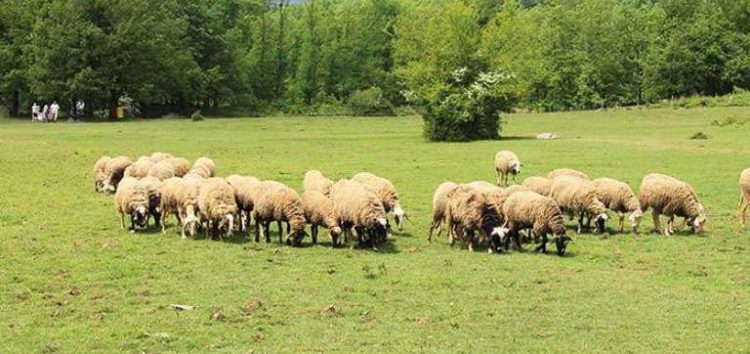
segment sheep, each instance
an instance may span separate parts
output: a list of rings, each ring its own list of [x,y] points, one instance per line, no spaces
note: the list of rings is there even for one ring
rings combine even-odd
[[[629,219],[633,232],[637,233],[640,222],[643,215],[639,200],[628,184],[609,178],[599,178],[592,181],[596,191],[597,198],[609,209],[618,213],[619,219],[619,233],[624,232],[624,219],[626,213],[630,213]]]
[[[389,227],[384,206],[378,196],[366,188],[363,184],[353,180],[340,180],[331,187],[331,197],[338,222],[344,233],[347,242],[353,240],[352,229],[356,230],[357,238],[357,245],[362,248],[367,240],[374,250],[378,243],[388,238]]]
[[[182,225],[181,216],[179,212],[181,192],[186,182],[181,178],[177,177],[173,177],[163,181],[161,191],[160,208],[162,215],[162,233],[166,233],[166,220],[170,212],[173,213],[177,221],[178,225]]]
[[[173,167],[171,163],[166,160],[157,163],[152,166],[149,170],[147,176],[154,177],[162,181],[163,181],[169,178],[175,177],[175,172]]]
[[[186,230],[190,231],[191,237],[195,237],[196,233],[196,226],[200,223],[199,212],[199,203],[198,203],[200,188],[205,179],[199,177],[197,178],[189,178],[187,176],[183,178],[183,184],[179,192],[178,201],[179,199],[178,213],[182,219],[181,228],[181,236],[184,240],[186,237]]]
[[[104,174],[106,176],[103,189],[107,192],[111,193],[115,193],[118,185],[124,176],[124,171],[132,164],[131,160],[127,157],[123,156],[118,156],[108,161],[106,165]]]
[[[191,167],[190,162],[184,158],[176,157],[165,160],[171,164],[173,170],[176,177],[182,177],[186,175],[190,171]]]
[[[584,215],[588,215],[590,220],[594,217],[596,226],[596,233],[604,232],[608,216],[606,212],[606,208],[602,202],[597,199],[595,186],[591,182],[571,175],[562,175],[553,179],[550,197],[555,200],[563,211],[573,215],[579,212],[580,216],[578,223],[577,233],[581,233],[584,228],[583,221]]]
[[[317,244],[318,227],[322,226],[328,229],[333,244],[338,244],[338,240],[342,232],[335,214],[332,200],[319,191],[309,190],[304,192],[301,198],[305,218],[311,226],[312,243]]]
[[[566,233],[566,228],[563,221],[563,217],[559,206],[553,199],[531,191],[515,193],[508,198],[503,206],[503,210],[507,229],[501,230],[503,232],[507,232],[513,239],[518,249],[522,249],[519,237],[519,232],[524,229],[531,228],[536,236],[541,238],[541,244],[534,250],[546,253],[546,245],[548,241],[547,233],[551,233],[554,237],[558,255],[562,256],[566,252],[567,244],[572,240]]]
[[[393,184],[388,180],[368,172],[361,172],[352,176],[352,180],[362,183],[365,187],[379,197],[385,209],[386,213],[393,212],[395,221],[399,231],[403,231],[403,225],[407,216],[400,204],[400,198]]]
[[[312,191],[317,191],[323,194],[327,197],[330,197],[330,190],[334,183],[333,181],[325,177],[320,171],[316,170],[311,170],[305,173],[303,183],[303,192]]]
[[[516,154],[510,151],[503,150],[496,153],[494,160],[494,166],[496,177],[497,185],[508,185],[508,176],[512,175],[515,182],[516,175],[520,173],[521,169],[521,164],[520,160]]]
[[[210,159],[204,157],[200,157],[202,158],[197,159],[188,173],[193,173],[201,176],[207,178],[214,177],[216,174],[216,168],[214,162]]]
[[[251,212],[254,208],[254,191],[260,188],[261,181],[254,177],[250,177],[235,175],[233,175],[226,178],[227,182],[231,185],[234,191],[235,199],[238,207],[241,231],[249,229]]]
[[[173,154],[167,153],[159,152],[155,152],[150,155],[150,160],[155,163],[156,163],[174,158]]]
[[[139,179],[146,177],[148,175],[149,171],[155,164],[154,162],[149,159],[144,159],[140,158],[125,170],[125,176],[132,177]]]
[[[484,234],[485,238],[489,240],[489,247],[488,251],[492,252],[501,250],[500,240],[503,234],[501,230],[502,220],[498,215],[491,202],[487,200],[484,193],[475,187],[470,185],[459,185],[453,192],[448,199],[447,208],[447,215],[448,227],[451,233],[449,237],[452,245],[456,238],[460,239],[465,246],[471,251],[473,251],[475,231],[479,231]]]
[[[149,196],[148,191],[143,185],[139,184],[137,179],[130,177],[125,177],[120,182],[119,187],[116,192],[114,198],[115,205],[120,217],[120,227],[125,230],[125,214],[130,215],[131,223],[130,231],[133,233],[138,229],[146,229],[148,222]]]
[[[554,180],[556,177],[565,175],[568,176],[572,176],[580,178],[586,180],[590,180],[590,178],[584,173],[580,171],[568,168],[559,168],[561,169],[556,169],[548,173],[547,179]]]
[[[208,178],[200,185],[198,199],[199,212],[202,220],[206,220],[206,225],[205,232],[207,237],[218,235],[220,239],[224,237],[231,237],[234,225],[234,220],[237,213],[237,208],[232,187],[223,178]]]
[[[743,170],[740,176],[739,182],[740,190],[740,201],[739,218],[741,225],[745,226],[745,215],[749,205],[750,207],[750,168]]]
[[[149,200],[149,211],[150,215],[154,217],[155,225],[157,228],[161,228],[161,207],[161,191],[163,183],[162,181],[152,176],[148,176],[138,181],[138,183],[147,189]]]
[[[305,230],[306,221],[302,205],[302,201],[296,191],[286,186],[269,186],[255,202],[253,214],[256,224],[255,238],[258,243],[261,235],[265,235],[266,243],[270,243],[270,236],[269,225],[271,221],[276,221],[279,227],[279,234],[280,242],[285,241],[288,245],[299,246],[302,240],[307,234]],[[288,224],[286,237],[284,237],[281,226],[281,222],[287,222]]]
[[[533,176],[525,179],[522,185],[532,191],[544,196],[549,196],[552,184],[552,180],[544,177]]]
[[[447,206],[448,200],[458,185],[456,183],[448,181],[443,183],[438,186],[433,195],[432,210],[432,222],[429,231],[427,240],[430,244],[432,241],[433,232],[437,229],[437,236],[440,235],[442,223],[446,221],[447,214]]]
[[[99,158],[95,163],[92,172],[94,179],[95,192],[103,192],[104,183],[107,177],[107,169],[106,171],[107,164],[112,158],[109,156],[104,155]]]
[[[653,208],[652,216],[656,231],[668,236],[674,233],[673,224],[675,216],[683,217],[695,233],[700,233],[706,220],[705,211],[694,190],[690,185],[673,177],[660,174],[649,174],[643,178],[640,188],[639,199],[643,212],[646,212],[649,208]],[[669,217],[667,225],[662,231],[659,217],[662,214]]]

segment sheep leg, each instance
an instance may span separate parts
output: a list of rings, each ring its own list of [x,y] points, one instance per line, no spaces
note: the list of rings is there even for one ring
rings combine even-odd
[[[619,213],[619,221],[620,231],[618,232],[623,233],[624,231],[624,222],[625,216],[623,213]]]
[[[125,230],[125,217],[123,212],[121,211],[119,211],[120,221],[121,229]]]
[[[584,212],[581,212],[580,215],[578,222],[578,224],[577,233],[580,234],[582,233],[584,226],[583,227],[584,221]]]
[[[541,243],[535,248],[535,252],[547,253],[546,244],[548,241],[548,239],[546,233],[543,233],[541,236]]]
[[[472,252],[474,251],[473,245],[474,241],[475,234],[473,230],[469,231],[465,231],[465,235],[467,240],[468,248],[469,251]]]
[[[270,223],[272,223],[269,221],[264,221],[262,224],[263,230],[265,237],[266,243],[271,243]]]
[[[746,212],[750,203],[747,199],[749,198],[742,198],[741,205],[739,215],[740,224],[744,226],[746,222]]]
[[[259,219],[256,217],[255,219],[256,223],[254,232],[255,236],[255,242],[259,244],[260,240],[261,227]]]
[[[315,245],[317,244],[318,229],[318,225],[314,224],[312,225],[311,226],[311,230],[312,244]]]
[[[665,230],[665,236],[669,236],[673,234],[674,234],[674,220],[675,218],[673,214],[668,220],[667,224],[667,228]]]
[[[279,243],[283,243],[283,230],[282,223],[281,221],[277,221],[277,225],[279,236]]]
[[[655,229],[656,233],[662,233],[662,231],[659,216],[661,215],[655,210],[653,210],[652,214],[653,222]]]
[[[496,181],[496,185],[500,186],[502,182],[502,180],[500,172],[496,169],[495,168]]]

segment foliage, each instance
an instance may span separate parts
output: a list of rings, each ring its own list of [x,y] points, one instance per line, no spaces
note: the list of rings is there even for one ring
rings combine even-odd
[[[393,105],[391,103],[384,95],[383,90],[378,87],[371,87],[371,88],[356,91],[349,97],[348,104],[354,114],[360,116],[391,116],[395,114]]]

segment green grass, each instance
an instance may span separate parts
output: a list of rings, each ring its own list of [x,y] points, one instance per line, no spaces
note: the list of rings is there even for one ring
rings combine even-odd
[[[750,164],[747,146],[750,125],[719,125],[710,123],[750,115],[748,107],[683,110],[647,110],[513,115],[503,127],[507,140],[448,144],[426,143],[421,136],[421,121],[416,118],[271,118],[192,121],[172,120],[90,124],[35,124],[0,119],[0,161],[4,170],[0,182],[0,352],[198,352],[466,352],[741,352],[750,348],[750,273],[748,269],[750,234],[737,226],[738,173]],[[162,150],[193,159],[203,155],[214,158],[222,175],[238,173],[279,180],[300,190],[303,172],[314,167],[335,178],[366,169],[393,180],[412,219],[387,252],[378,253],[321,246],[295,249],[248,242],[181,241],[174,227],[166,234],[131,234],[121,231],[111,197],[94,193],[89,169],[100,154],[136,156]],[[493,180],[492,158],[498,149],[513,149],[524,161],[522,178],[564,166],[580,169],[592,176],[612,176],[637,187],[645,173],[664,172],[693,183],[711,218],[704,236],[681,234],[671,237],[648,235],[577,236],[566,258],[529,252],[494,255],[449,248],[444,237],[430,246],[425,243],[433,190],[441,181]],[[558,141],[527,139],[547,130],[558,134]],[[195,311],[175,313],[169,304],[195,305]],[[711,137],[707,140],[689,140],[699,130]],[[643,230],[651,229],[650,214],[644,217]]]

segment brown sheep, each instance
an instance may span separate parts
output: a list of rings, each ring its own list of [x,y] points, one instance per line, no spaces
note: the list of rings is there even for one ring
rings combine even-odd
[[[510,196],[504,205],[504,214],[506,217],[507,232],[511,235],[519,250],[521,247],[519,236],[519,232],[524,229],[531,228],[536,236],[541,238],[541,243],[536,249],[536,251],[546,252],[546,244],[548,240],[547,234],[552,233],[555,237],[555,241],[558,255],[562,256],[565,253],[568,243],[573,240],[567,236],[562,214],[559,206],[552,198],[546,197],[534,192],[519,192]]]
[[[496,176],[497,186],[501,185],[508,186],[508,176],[512,175],[514,180],[521,171],[521,164],[520,160],[516,154],[510,151],[504,150],[497,152],[494,159],[494,167]]]
[[[139,183],[137,179],[130,177],[125,177],[120,182],[119,187],[115,194],[114,201],[120,217],[120,224],[122,229],[125,229],[125,215],[128,214],[131,220],[131,225],[130,230],[132,234],[138,229],[144,229],[148,226],[149,197],[147,188]]]
[[[428,235],[428,243],[432,242],[433,231],[437,230],[437,236],[439,236],[441,231],[441,225],[446,221],[448,200],[453,192],[458,186],[455,182],[444,182],[438,186],[433,195],[432,214],[432,221]]]
[[[94,184],[96,192],[103,192],[104,183],[107,178],[107,169],[106,171],[107,164],[111,159],[111,157],[105,155],[100,157],[95,163],[92,173],[94,178]]]
[[[522,185],[532,191],[544,196],[549,196],[550,194],[552,184],[552,180],[544,177],[533,176],[525,179]]]
[[[305,218],[311,226],[312,243],[317,245],[318,227],[322,226],[328,229],[333,244],[337,244],[342,231],[339,225],[335,214],[332,200],[319,191],[313,190],[305,191],[301,197]]]
[[[361,172],[356,174],[352,178],[352,180],[362,183],[365,187],[381,199],[381,202],[385,209],[386,213],[393,212],[395,221],[398,229],[402,232],[404,222],[407,216],[400,203],[400,197],[393,184],[387,179],[378,176],[368,172]]]
[[[648,174],[642,181],[640,189],[639,198],[643,212],[653,207],[652,217],[656,231],[668,236],[674,233],[673,225],[675,216],[683,217],[695,233],[700,233],[706,220],[705,211],[692,187],[686,183],[670,176],[659,174]],[[662,214],[669,217],[667,225],[662,231],[659,217]]]
[[[744,170],[741,174],[739,182],[741,198],[740,203],[739,218],[740,222],[744,227],[745,223],[745,215],[749,205],[750,207],[750,168]]]
[[[256,231],[255,236],[256,242],[259,242],[260,236],[265,234],[266,242],[270,242],[270,234],[269,225],[271,221],[276,221],[278,225],[280,242],[285,240],[288,245],[299,246],[306,235],[305,229],[306,221],[301,200],[297,192],[286,186],[269,187],[255,203],[253,213],[253,217],[256,223]],[[288,224],[286,237],[283,236],[281,225],[282,222],[287,222]]]
[[[388,238],[389,228],[384,207],[380,198],[360,183],[352,180],[340,180],[334,184],[331,190],[331,197],[333,202],[335,215],[348,243],[354,239],[352,229],[357,233],[357,244],[360,248],[369,243],[373,249],[377,249],[377,244],[384,241]]]
[[[334,183],[333,181],[325,177],[320,171],[316,170],[311,170],[305,173],[303,181],[303,191],[317,191],[323,194],[327,197],[330,197],[330,190]]]
[[[547,178],[553,181],[556,177],[565,175],[566,176],[572,176],[587,180],[591,180],[590,179],[587,174],[580,171],[568,168],[562,168],[551,171],[548,175]]]
[[[198,202],[201,219],[206,221],[206,237],[212,237],[217,234],[220,239],[224,237],[231,237],[237,212],[237,208],[233,189],[223,178],[209,178],[202,183],[199,190]]]
[[[596,190],[597,198],[609,209],[618,213],[619,221],[619,230],[622,234],[624,230],[624,219],[626,213],[630,213],[629,219],[634,233],[638,233],[638,227],[643,214],[638,198],[632,190],[626,183],[610,178],[599,178],[592,181]]]
[[[127,157],[123,156],[118,156],[108,161],[105,168],[105,173],[106,177],[104,183],[104,190],[109,193],[115,193],[118,185],[124,176],[125,170],[132,164],[131,160]]]

